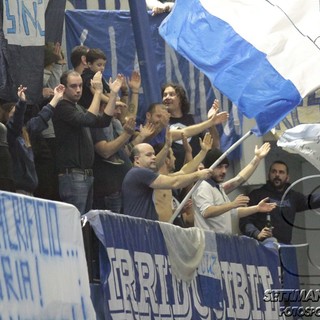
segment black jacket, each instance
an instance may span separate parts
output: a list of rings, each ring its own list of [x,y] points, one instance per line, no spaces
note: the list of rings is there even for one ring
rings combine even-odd
[[[264,198],[269,197],[271,202],[277,202],[277,207],[270,213],[271,219],[271,223],[274,228],[273,231],[273,236],[281,243],[290,244],[292,236],[292,229],[294,225],[294,221],[296,212],[299,212],[320,207],[320,194],[304,195],[291,189],[283,200],[281,201],[285,191],[289,187],[289,183],[283,192],[280,192],[274,188],[270,182],[268,182],[260,188],[252,191],[249,195],[250,201],[249,206],[258,204]],[[256,213],[254,214],[240,219],[239,224],[240,229],[243,234],[255,238],[266,225],[266,213]]]

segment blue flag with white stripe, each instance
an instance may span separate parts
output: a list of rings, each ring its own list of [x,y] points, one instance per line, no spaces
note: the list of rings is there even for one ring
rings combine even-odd
[[[317,37],[310,28],[312,21],[319,21],[319,12],[311,1],[294,0],[289,2],[282,0],[267,1],[263,0],[177,0],[173,10],[160,26],[160,33],[166,42],[208,76],[214,86],[233,101],[247,118],[255,118],[258,128],[258,134],[263,134],[267,132],[283,119],[287,114],[299,104],[302,98],[319,86],[320,62],[320,52],[316,43]]]

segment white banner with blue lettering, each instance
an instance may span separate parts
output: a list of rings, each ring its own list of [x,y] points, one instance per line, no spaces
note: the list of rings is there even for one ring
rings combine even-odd
[[[92,320],[96,318],[90,296],[89,282],[80,221],[80,214],[75,207],[67,204],[43,200],[31,197],[0,191],[0,319],[4,320],[15,319],[24,320],[31,319],[35,320],[52,319]]]
[[[103,297],[104,319],[253,319],[279,319],[279,304],[272,302],[263,302],[264,292],[268,289],[279,289],[278,254],[262,246],[255,240],[245,237],[229,236],[206,231],[201,233],[198,228],[184,229],[166,223],[154,222],[112,213],[107,211],[92,211],[87,214],[90,223],[104,247],[100,254],[101,280],[103,288]],[[193,238],[190,251],[186,250],[185,240],[191,233]]]
[[[107,63],[104,72],[104,76],[107,80],[111,76],[114,78],[118,73],[122,73],[127,76],[130,76],[133,70],[138,70],[139,67],[131,20],[130,11],[80,10],[66,10],[66,31],[67,57],[75,46],[82,44],[92,48],[99,48],[105,52],[107,56]],[[167,45],[159,35],[158,28],[162,21],[165,15],[153,16],[149,15],[149,25],[151,36],[152,45],[156,62],[160,85],[170,82],[178,83],[186,89],[190,103],[190,113],[194,114],[198,120],[203,120],[207,119],[207,112],[211,107],[215,97],[220,100],[220,110],[229,112],[230,116],[227,124],[220,128],[221,144],[221,149],[225,150],[229,147],[242,136],[241,126],[242,118],[237,109],[229,100],[213,87],[207,77],[184,58]],[[148,107],[144,103],[142,94],[139,98],[139,107],[137,121],[139,123],[143,122]],[[238,148],[232,152],[231,157],[240,158],[240,149]]]

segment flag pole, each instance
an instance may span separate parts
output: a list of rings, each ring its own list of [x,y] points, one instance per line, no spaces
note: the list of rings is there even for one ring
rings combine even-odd
[[[226,157],[237,147],[246,139],[254,133],[250,130],[243,136],[237,141],[219,157],[210,167],[210,169],[213,169],[218,166],[221,161]],[[203,180],[198,180],[191,189],[179,205],[176,210],[171,217],[168,222],[173,224],[173,222],[180,212],[186,203],[187,201],[191,196],[194,191],[198,188],[200,184]]]

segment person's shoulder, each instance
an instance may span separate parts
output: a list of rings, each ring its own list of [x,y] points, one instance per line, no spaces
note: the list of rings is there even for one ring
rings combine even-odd
[[[81,75],[81,76],[84,82],[88,80],[91,80],[93,77],[95,73],[89,68],[85,68]]]

